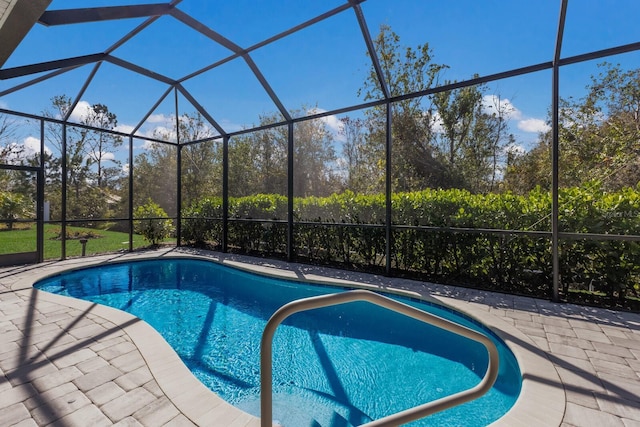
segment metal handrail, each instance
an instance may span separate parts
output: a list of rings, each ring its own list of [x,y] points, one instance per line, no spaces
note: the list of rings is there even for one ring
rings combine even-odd
[[[283,306],[274,313],[266,324],[261,341],[261,398],[261,427],[272,427],[272,341],[277,327],[290,315],[303,311],[358,301],[366,301],[446,330],[483,344],[487,349],[489,356],[488,367],[484,377],[475,387],[402,411],[362,425],[369,427],[395,426],[413,421],[477,398],[483,395],[491,389],[498,375],[499,357],[498,351],[492,340],[484,334],[395,300],[367,290],[354,290],[346,292],[299,299]]]

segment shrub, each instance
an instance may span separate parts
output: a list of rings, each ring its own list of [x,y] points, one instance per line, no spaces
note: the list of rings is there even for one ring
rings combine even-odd
[[[182,238],[186,241],[201,245],[207,242],[219,241],[222,230],[221,220],[222,216],[222,198],[204,198],[194,202],[188,207],[183,210],[183,219]]]
[[[243,252],[252,253],[261,253],[269,256],[286,253],[286,226],[274,221],[282,221],[287,219],[287,198],[281,195],[273,194],[257,194],[249,197],[229,198],[229,217],[236,220],[229,223],[229,244]],[[263,218],[266,222],[260,222]]]
[[[145,205],[139,206],[134,210],[134,232],[141,235],[153,245],[156,245],[166,238],[170,237],[173,231],[172,221],[166,218],[167,214],[160,206],[149,199]]]
[[[23,218],[28,215],[31,207],[29,203],[22,194],[0,191],[0,218],[7,226],[9,230],[13,229],[14,221],[20,218]]]

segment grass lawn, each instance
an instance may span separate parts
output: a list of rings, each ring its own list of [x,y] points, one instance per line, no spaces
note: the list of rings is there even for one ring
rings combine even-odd
[[[97,229],[67,226],[67,236],[87,236],[86,255],[114,252],[121,250],[129,250],[129,237],[127,233]],[[36,228],[35,224],[22,224],[20,229],[9,230],[0,228],[0,254],[4,254],[36,251]],[[62,243],[59,238],[61,227],[55,224],[44,224],[44,259],[60,259]],[[66,256],[71,257],[81,255],[82,246],[77,238],[66,240]],[[142,236],[134,234],[133,239],[133,249],[150,245]],[[175,242],[175,240],[167,239],[167,242]]]

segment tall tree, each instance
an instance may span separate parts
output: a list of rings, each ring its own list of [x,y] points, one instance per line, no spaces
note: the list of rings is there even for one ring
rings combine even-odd
[[[100,203],[100,201],[89,195],[89,191],[82,191],[88,188],[88,184],[91,176],[89,152],[87,140],[88,132],[76,126],[68,125],[66,129],[66,161],[67,183],[67,217],[75,220],[84,216],[83,206],[94,206],[94,202]],[[59,119],[66,116],[73,103],[70,97],[63,95],[52,97],[52,104],[49,110],[42,112],[45,117]],[[47,122],[46,128],[47,132],[46,138],[53,146],[55,151],[62,156],[64,145],[62,126],[52,122]],[[52,210],[58,213],[60,208],[57,204],[58,200],[52,200]],[[87,195],[86,200],[82,197]]]
[[[98,188],[105,189],[119,174],[122,167],[120,161],[116,159],[113,152],[121,146],[123,141],[121,136],[106,132],[87,130],[83,131],[87,133],[86,140],[88,147],[88,163],[96,165],[95,178]],[[103,104],[94,104],[90,108],[86,117],[83,117],[82,123],[90,126],[108,130],[114,130],[117,125],[117,118],[115,114],[109,111],[108,107]],[[106,166],[106,164],[111,164],[111,166]]]
[[[221,195],[222,179],[222,141],[214,140],[185,145],[181,147],[182,171],[182,204],[187,206],[205,196],[217,194]],[[206,122],[200,113],[182,115],[179,120],[180,126],[179,133],[181,143],[206,140],[217,135],[214,129]]]
[[[513,135],[509,134],[507,121],[509,104],[503,102],[499,96],[486,95],[486,87],[482,85],[461,88],[456,90],[436,93],[433,98],[440,120],[442,131],[437,133],[437,146],[447,167],[451,183],[474,192],[484,192],[493,191],[496,187],[496,180],[500,165],[500,157],[504,147],[514,139]]]
[[[372,180],[375,172],[375,165],[369,165],[366,161],[366,134],[365,121],[361,119],[355,119],[348,117],[341,118],[341,125],[339,133],[343,140],[341,153],[340,164],[345,188],[355,192],[368,192],[371,183],[379,180]]]
[[[584,107],[593,110],[593,120],[598,124],[595,129],[601,151],[597,159],[602,182],[609,188],[619,188],[625,186],[636,186],[640,180],[640,69],[623,70],[620,66],[604,63],[599,65],[602,70],[598,76],[593,76],[588,95],[584,102]]]
[[[640,181],[640,69],[623,70],[619,67],[604,63],[599,65],[603,71],[591,77],[591,82],[586,88],[586,96],[579,98],[570,97],[560,100],[559,140],[560,170],[560,186],[577,186],[589,181],[600,181],[604,190],[614,190],[629,186],[636,186]],[[537,145],[529,152],[519,155],[512,155],[509,160],[505,183],[507,188],[520,192],[530,190],[535,183],[550,183],[551,133],[547,132],[540,135]]]
[[[53,152],[63,157],[63,141],[66,145],[67,199],[67,217],[76,219],[104,218],[110,215],[116,190],[115,186],[122,171],[121,167],[113,152],[123,143],[120,136],[94,129],[71,125],[66,125],[66,141],[63,140],[63,125],[53,122],[46,122],[46,140],[54,148]],[[85,115],[80,116],[80,123],[87,126],[111,130],[117,126],[117,118],[104,104],[96,104],[89,107]],[[74,102],[66,94],[53,97],[50,109],[43,112],[43,116],[58,119],[66,117]],[[45,157],[46,180],[49,185],[60,182],[61,160],[54,155]],[[51,199],[52,212],[59,212],[58,197]]]
[[[392,120],[393,162],[392,179],[396,191],[412,190],[425,186],[442,186],[446,180],[444,168],[434,149],[433,140],[437,115],[422,106],[423,99],[412,98],[393,103]],[[429,89],[437,84],[442,71],[447,65],[434,63],[432,51],[427,43],[420,45],[415,49],[408,47],[402,49],[399,36],[386,25],[382,25],[374,43],[386,83],[392,97]],[[367,152],[376,157],[367,160],[373,164],[384,165],[384,151],[381,142],[385,140],[386,106],[380,106],[367,110],[368,135],[366,141],[372,148]],[[382,99],[383,95],[375,69],[371,66],[369,73],[358,94],[366,100]]]
[[[8,115],[0,113],[0,163],[8,164],[15,158],[20,158],[24,148],[17,144],[15,139],[17,127],[17,123]]]
[[[327,127],[326,122],[320,119],[301,121],[294,125],[294,169],[293,173],[294,187],[294,195],[299,197],[314,196],[327,196],[336,191],[337,187],[337,176],[335,170],[336,155],[333,146],[333,136]],[[293,112],[294,117],[300,112]],[[302,107],[306,112],[311,110]]]
[[[134,161],[133,178],[134,184],[133,199],[134,207],[145,205],[150,199],[157,204],[170,216],[177,216],[177,146],[168,143],[148,142],[145,146],[145,151],[137,155]]]
[[[261,130],[233,138],[229,154],[230,161],[229,178],[232,196],[244,196],[254,194],[276,194],[285,195],[287,190],[287,171],[288,137],[286,127],[276,127]],[[260,125],[263,126],[275,123],[280,119],[278,113],[260,115]]]
[[[253,194],[286,194],[287,186],[287,177],[288,135],[286,126],[265,129],[233,138],[229,151],[230,165],[230,187],[232,196],[241,196]],[[318,119],[299,122],[294,125],[294,172],[293,179],[295,196],[327,196],[340,187],[336,170],[336,157],[333,145],[333,135],[323,120]],[[279,121],[279,114],[267,114],[260,117],[260,126],[266,126]],[[292,112],[292,116],[299,116],[311,109],[304,108]]]
[[[551,131],[539,134],[537,143],[530,151],[523,153],[515,151],[508,151],[507,156],[506,167],[503,182],[504,189],[520,194],[526,193],[538,187],[544,190],[550,191],[551,187]]]
[[[14,120],[7,115],[3,114],[0,114],[0,164],[13,164],[23,158],[24,148],[16,143],[15,138],[16,130],[17,126]],[[12,185],[12,175],[11,171],[5,170],[0,170],[0,188],[6,190],[10,189]]]
[[[499,96],[489,96],[485,85],[481,85],[440,92],[430,96],[401,99],[392,104],[392,181],[395,191],[408,191],[429,187],[460,187],[475,192],[494,191],[498,186],[503,148],[514,138],[508,131],[508,104],[501,101]],[[433,53],[428,44],[419,45],[416,49],[401,47],[399,37],[387,26],[383,25],[374,43],[391,96],[400,96],[426,90],[438,86],[442,72],[448,66],[433,62]],[[379,147],[379,142],[385,138],[386,105],[367,110],[369,130],[367,139]],[[382,95],[378,76],[372,66],[365,82],[359,93],[365,100],[380,99]],[[378,158],[370,158],[369,163],[384,164],[384,151],[379,149],[368,151]],[[445,85],[453,82],[444,80]]]

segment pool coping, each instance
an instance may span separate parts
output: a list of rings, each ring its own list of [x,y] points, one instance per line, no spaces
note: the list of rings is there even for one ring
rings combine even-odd
[[[488,312],[481,304],[421,291],[423,283],[404,279],[392,279],[361,273],[340,272],[337,276],[335,270],[293,264],[276,261],[229,255],[215,252],[187,250],[172,250],[128,254],[120,256],[83,258],[59,262],[54,271],[46,269],[33,271],[28,277],[22,277],[10,286],[13,291],[30,290],[37,292],[40,299],[82,310],[91,310],[93,314],[110,321],[126,332],[139,350],[154,378],[163,392],[184,415],[197,425],[260,426],[260,419],[232,406],[208,389],[192,374],[165,340],[150,325],[130,314],[116,309],[73,298],[35,290],[32,285],[39,280],[73,269],[146,259],[188,258],[205,260],[268,276],[334,286],[360,288],[407,296],[437,303],[461,312],[489,328],[504,341],[515,355],[521,370],[523,381],[520,395],[512,408],[502,417],[490,425],[494,427],[542,425],[549,426],[560,426],[565,413],[566,399],[564,388],[556,386],[562,383],[556,369],[545,353],[527,336],[510,323]],[[324,271],[331,271],[333,278],[320,273]],[[390,283],[402,283],[399,287],[389,286]],[[354,276],[365,280],[353,280]]]

